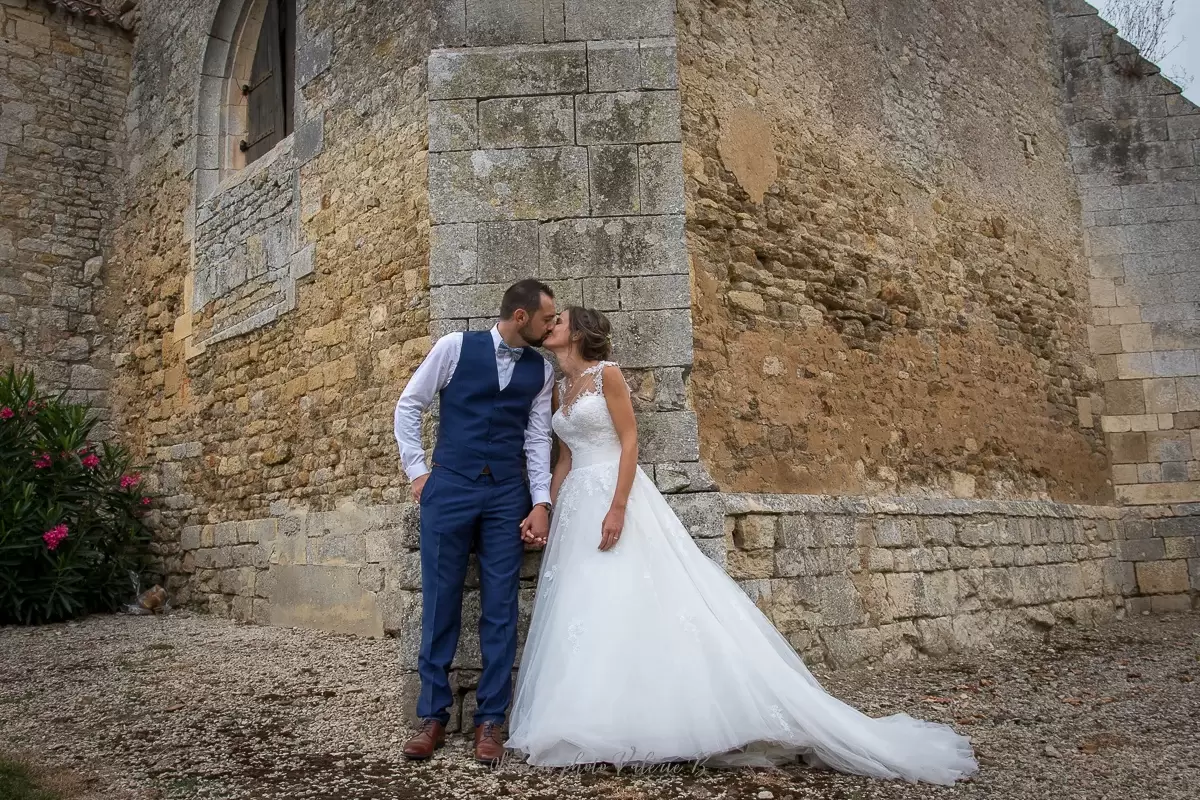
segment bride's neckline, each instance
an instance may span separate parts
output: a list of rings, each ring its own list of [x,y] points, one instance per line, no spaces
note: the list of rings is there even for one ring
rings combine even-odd
[[[564,402],[560,404],[559,412],[565,420],[568,416],[571,409],[582,399],[587,396],[600,394],[600,388],[597,381],[593,380],[590,389],[586,384],[582,387],[567,401],[571,383],[594,373],[613,362],[597,361],[586,367],[573,379],[564,374],[563,388],[564,392]]]

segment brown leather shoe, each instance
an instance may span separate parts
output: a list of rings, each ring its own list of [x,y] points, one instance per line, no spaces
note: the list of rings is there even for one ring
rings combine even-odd
[[[485,722],[475,727],[474,748],[474,757],[477,762],[489,765],[496,765],[503,757],[506,750],[502,739],[501,724],[493,722]]]
[[[432,757],[435,751],[445,744],[445,726],[439,721],[435,719],[424,719],[421,724],[416,734],[409,739],[404,748],[403,755],[410,760],[426,760]]]

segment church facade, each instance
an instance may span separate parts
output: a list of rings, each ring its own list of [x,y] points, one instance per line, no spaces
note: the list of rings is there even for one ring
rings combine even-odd
[[[806,658],[838,664],[952,651],[1066,621],[1194,607],[1200,592],[1200,112],[1081,0],[894,4],[876,0],[415,0],[205,0],[193,3],[0,0],[0,357],[101,408],[108,429],[153,466],[158,557],[175,601],[243,620],[396,637],[405,667],[415,667],[421,604],[415,516],[391,431],[392,409],[408,377],[440,334],[489,327],[504,286],[527,275],[550,282],[560,303],[596,306],[613,319],[615,352],[634,391],[644,465],[706,552],[732,573]],[[456,680],[467,704],[480,657],[468,633],[461,644]],[[522,605],[532,603],[539,556],[528,554]]]

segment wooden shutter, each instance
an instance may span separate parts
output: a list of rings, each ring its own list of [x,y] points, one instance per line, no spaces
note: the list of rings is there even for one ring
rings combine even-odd
[[[283,71],[285,136],[291,134],[293,130],[295,80],[296,0],[280,0],[280,21],[282,28],[282,65]]]
[[[250,82],[247,86],[248,102],[248,137],[241,143],[248,164],[267,153],[290,132],[285,106],[285,78],[284,61],[282,29],[280,11],[280,0],[268,0],[251,70]],[[289,53],[287,60],[292,61]]]

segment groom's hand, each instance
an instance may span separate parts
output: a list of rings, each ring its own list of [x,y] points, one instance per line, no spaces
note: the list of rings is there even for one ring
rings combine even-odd
[[[411,486],[412,496],[415,502],[420,503],[422,492],[430,473],[425,474],[420,476],[413,481]]]
[[[549,527],[549,516],[545,505],[536,505],[521,524],[521,536],[526,543],[537,547],[544,547],[548,539]]]

